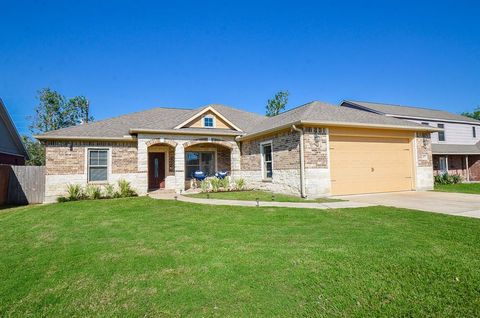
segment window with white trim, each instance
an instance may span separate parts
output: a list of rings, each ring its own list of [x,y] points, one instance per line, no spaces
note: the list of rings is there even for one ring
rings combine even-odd
[[[445,141],[445,132],[444,130],[439,132],[438,133],[438,140],[441,141]],[[444,129],[445,128],[444,124],[437,124],[437,127],[441,129]]]
[[[204,127],[211,128],[215,127],[214,126],[214,118],[211,116],[208,116],[204,117]]]
[[[88,182],[100,182],[108,180],[108,149],[88,149]]]
[[[266,143],[261,145],[261,149],[263,173],[263,178],[266,179],[271,179],[273,175],[272,154],[272,144],[270,143]]]
[[[476,132],[476,127],[474,126],[472,126],[472,134],[473,138],[476,138],[477,137]]]

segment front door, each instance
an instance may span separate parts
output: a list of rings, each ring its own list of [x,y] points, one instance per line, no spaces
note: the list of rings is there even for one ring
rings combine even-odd
[[[157,189],[165,187],[165,153],[149,153],[148,176],[149,174],[149,189]]]

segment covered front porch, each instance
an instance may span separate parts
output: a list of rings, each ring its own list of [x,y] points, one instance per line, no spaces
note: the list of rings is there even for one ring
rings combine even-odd
[[[433,155],[433,163],[434,175],[438,175],[442,174],[447,173],[451,175],[460,175],[463,181],[467,182],[480,181],[480,155],[457,154],[451,155],[446,154],[444,155],[439,154],[437,155]]]
[[[240,153],[237,145],[234,140],[215,140],[212,138],[207,138],[191,140],[186,140],[159,138],[150,138],[143,143],[144,155],[139,154],[139,165],[144,167],[148,185],[146,191],[153,191],[167,189],[174,190],[178,193],[194,187],[193,176],[194,171],[203,171],[207,177],[213,176],[218,172],[227,172],[229,176],[235,175],[239,169],[239,159]]]

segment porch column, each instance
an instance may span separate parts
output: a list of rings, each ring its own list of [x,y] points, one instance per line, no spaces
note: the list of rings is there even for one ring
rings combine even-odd
[[[446,173],[449,174],[449,168],[448,155],[445,156],[446,166]]]
[[[184,191],[185,189],[185,153],[183,144],[178,143],[175,149],[175,178],[176,188],[175,186],[176,191]]]
[[[470,181],[469,170],[469,164],[468,155],[465,156],[466,166],[466,172],[467,176],[466,181],[468,182]]]
[[[240,150],[237,144],[236,143],[233,146],[232,150],[231,148],[231,154],[230,158],[231,162],[231,176],[236,177],[237,177],[237,175],[240,170]]]

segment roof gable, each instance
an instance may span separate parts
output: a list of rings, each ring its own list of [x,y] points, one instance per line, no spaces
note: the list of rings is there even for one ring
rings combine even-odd
[[[201,122],[203,118],[207,115],[212,116],[216,119],[218,125],[208,129],[222,128],[223,129],[231,129],[242,132],[243,131],[239,128],[228,119],[224,116],[211,105],[209,105],[198,112],[178,125],[174,127],[174,129],[189,128],[202,128],[203,126]]]

